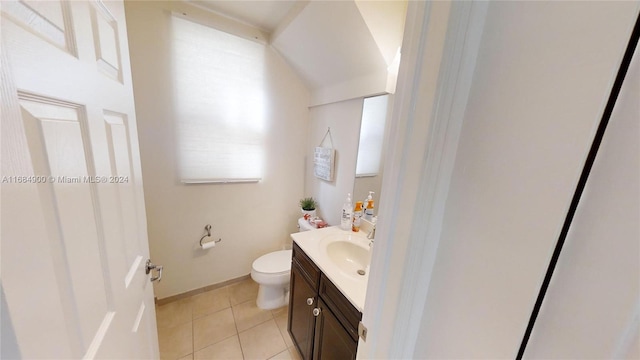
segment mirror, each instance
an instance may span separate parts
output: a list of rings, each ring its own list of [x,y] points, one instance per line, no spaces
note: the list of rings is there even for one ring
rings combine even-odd
[[[353,197],[353,204],[357,201],[363,201],[367,198],[369,191],[373,191],[374,209],[374,215],[377,216],[383,175],[384,171],[384,157],[383,155],[386,151],[388,127],[391,106],[389,105],[391,95],[381,95],[364,99],[360,130],[358,151],[356,163],[356,173],[354,182]]]

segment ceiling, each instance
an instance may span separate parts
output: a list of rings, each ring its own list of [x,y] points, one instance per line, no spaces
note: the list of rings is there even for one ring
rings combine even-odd
[[[272,45],[284,55],[295,69],[306,79],[311,88],[316,88],[340,82],[350,78],[361,77],[387,67],[385,61],[358,10],[354,2],[346,1],[338,2],[312,2],[272,41]]]
[[[226,15],[240,21],[256,27],[269,33],[273,32],[289,12],[296,3],[303,2],[298,0],[293,0],[289,1],[285,0],[244,1],[232,1],[194,0],[190,2],[218,13]]]
[[[312,105],[393,91],[389,86],[389,73],[394,71],[392,64],[397,63],[402,39],[407,0],[372,1],[358,0],[341,0],[283,1],[279,0],[241,1],[192,0],[191,3],[260,29],[269,34],[271,44],[295,70],[312,91]]]

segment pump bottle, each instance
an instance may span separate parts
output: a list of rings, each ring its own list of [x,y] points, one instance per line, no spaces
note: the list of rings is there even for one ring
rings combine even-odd
[[[367,221],[372,221],[374,213],[374,202],[372,196],[374,193],[373,191],[369,191],[369,194],[366,201],[366,208],[364,211],[364,219],[369,220]]]
[[[358,232],[360,228],[361,219],[363,210],[362,205],[363,205],[362,201],[357,201],[353,212],[353,220],[352,231],[354,232]]]
[[[341,229],[346,231],[351,230],[352,226],[352,208],[351,195],[349,192],[346,201],[343,206],[341,218]]]

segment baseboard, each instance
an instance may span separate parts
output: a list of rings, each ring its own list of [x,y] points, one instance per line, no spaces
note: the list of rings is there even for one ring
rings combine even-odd
[[[246,275],[219,283],[188,291],[180,294],[174,295],[161,299],[154,296],[155,304],[159,306],[193,296],[194,295],[216,289],[246,280],[246,279],[250,278],[250,274]]]

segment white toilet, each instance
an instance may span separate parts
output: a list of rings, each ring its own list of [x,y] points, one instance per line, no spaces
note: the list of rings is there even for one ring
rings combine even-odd
[[[292,250],[282,250],[269,253],[262,256],[255,260],[252,265],[251,276],[253,280],[259,284],[258,296],[256,302],[258,307],[265,310],[275,309],[283,306],[287,304],[289,300],[289,287],[291,267]],[[298,221],[301,232],[314,229],[306,220],[301,217]]]

